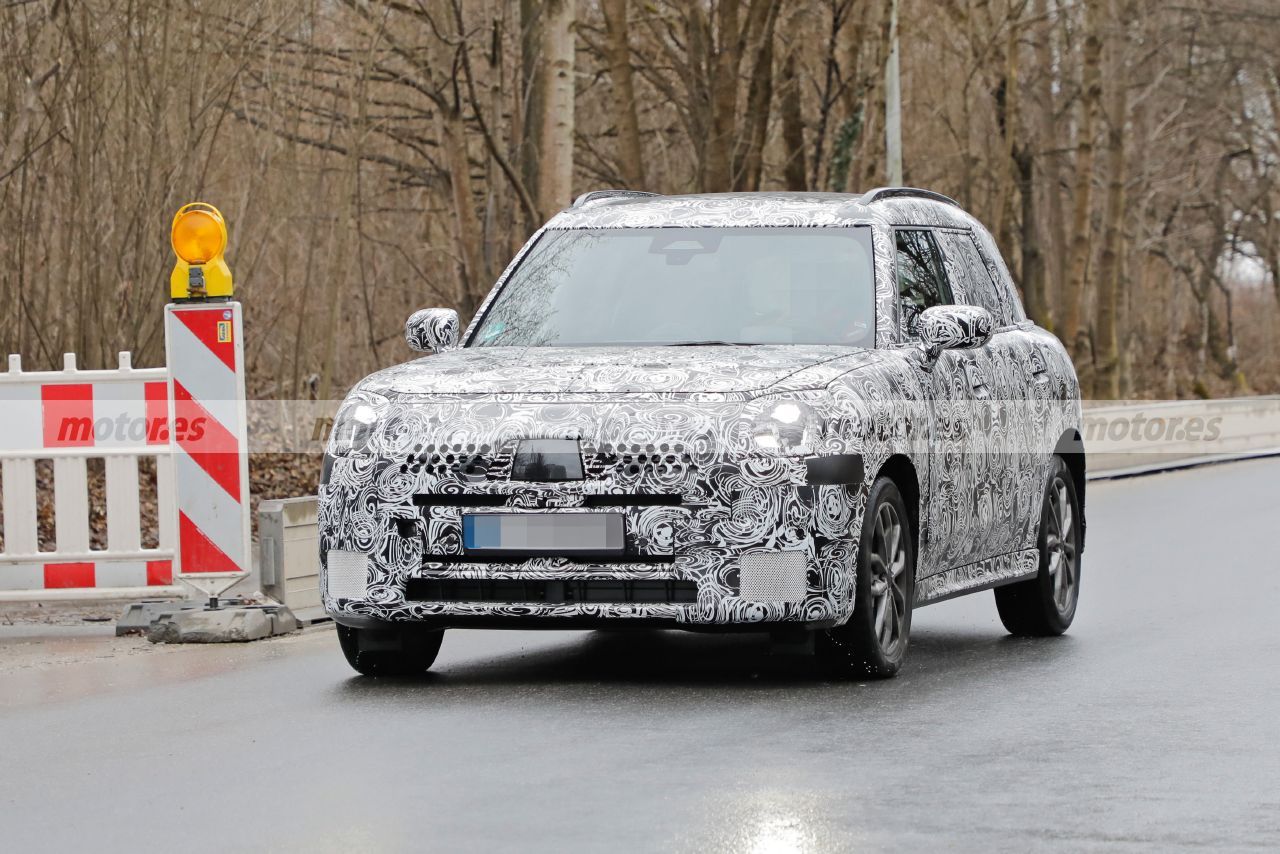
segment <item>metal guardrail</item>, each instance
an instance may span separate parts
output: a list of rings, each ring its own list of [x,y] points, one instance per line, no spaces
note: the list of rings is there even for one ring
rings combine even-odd
[[[1280,396],[1215,400],[1138,402],[1084,406],[1086,466],[1090,479],[1106,479],[1280,453]],[[259,506],[259,529],[261,533],[261,564],[265,592],[295,611],[319,606],[318,551],[315,496],[264,502]]]
[[[1212,400],[1160,401],[1093,404],[1086,403],[1084,410],[1084,443],[1090,475],[1102,477],[1141,473],[1204,463],[1280,453],[1280,395]]]

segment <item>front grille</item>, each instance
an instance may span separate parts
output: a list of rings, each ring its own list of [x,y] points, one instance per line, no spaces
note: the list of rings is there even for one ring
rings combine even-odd
[[[471,482],[492,481],[504,481],[509,479],[513,457],[511,451],[501,452],[486,445],[464,444],[421,445],[403,460],[399,470],[403,473],[424,471],[437,477],[452,477]]]
[[[610,474],[619,479],[628,480],[655,478],[677,480],[696,472],[697,468],[686,448],[678,444],[663,443],[658,445],[618,444],[605,444],[593,452],[585,453],[584,458],[587,477],[591,479],[602,478]]]
[[[583,447],[581,456],[582,476],[585,480],[613,480],[619,482],[636,482],[656,479],[664,483],[677,483],[696,476],[698,469],[688,447],[678,443],[641,444],[618,444],[606,443],[596,448]],[[520,479],[513,470],[518,443],[510,442],[500,448],[484,444],[428,444],[415,446],[411,453],[397,460],[400,472],[416,474],[422,472],[435,477],[472,483],[491,482],[506,482]]]
[[[450,579],[417,579],[406,581],[406,600],[428,602],[582,604],[694,603],[697,599],[697,585],[695,581],[672,580],[572,580],[562,581]]]

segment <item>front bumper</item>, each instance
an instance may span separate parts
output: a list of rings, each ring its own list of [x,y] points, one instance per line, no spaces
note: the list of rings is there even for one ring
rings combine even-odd
[[[439,625],[558,626],[613,624],[703,627],[786,624],[827,625],[846,620],[852,606],[856,544],[866,486],[838,481],[862,477],[856,457],[712,459],[654,449],[659,463],[640,466],[620,458],[613,467],[590,464],[590,480],[552,484],[457,480],[457,460],[425,465],[419,470],[392,459],[342,458],[328,461],[319,499],[322,592],[326,609],[337,621],[350,625],[413,621]],[[613,562],[547,557],[493,561],[466,555],[462,546],[462,515],[497,508],[514,513],[623,513],[627,535],[626,555]],[[356,596],[335,597],[328,582],[328,553],[333,550],[367,556],[367,585]],[[750,563],[751,580],[742,572],[747,555]],[[777,564],[758,556],[784,556]]]

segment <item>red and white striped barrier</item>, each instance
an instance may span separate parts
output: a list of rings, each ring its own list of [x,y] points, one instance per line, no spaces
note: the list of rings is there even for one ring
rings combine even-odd
[[[173,471],[168,432],[167,369],[132,369],[130,353],[121,353],[117,370],[78,370],[74,354],[65,355],[63,371],[23,372],[19,356],[9,355],[8,371],[0,375],[0,459],[3,481],[3,548],[0,552],[0,598],[20,598],[35,591],[173,595],[180,590],[172,585],[176,537],[173,510]],[[142,541],[138,460],[149,456],[155,458],[157,510],[156,546],[144,549]],[[101,457],[105,476],[106,548],[92,549],[88,460]],[[41,551],[37,516],[42,496],[36,462],[51,459],[55,548]]]
[[[23,372],[19,356],[9,356],[9,372],[0,375],[0,459],[3,465],[3,547],[0,551],[0,598],[24,598],[177,595],[184,591],[174,583],[182,579],[212,596],[249,573],[251,565],[246,407],[244,389],[241,306],[235,302],[169,304],[165,316],[167,368],[134,370],[129,353],[120,353],[118,369],[78,371],[74,354],[66,354],[62,372]],[[157,528],[155,548],[142,548],[138,459],[149,455],[156,459]],[[106,548],[92,549],[88,460],[101,457],[105,474]],[[53,549],[41,549],[37,512],[51,485],[38,482],[37,460],[52,460]]]
[[[10,355],[8,372],[0,376],[0,469],[4,535],[0,550],[0,599],[64,598],[177,594],[176,579],[214,598],[251,572],[247,426],[240,303],[229,300],[233,278],[223,256],[227,241],[226,223],[214,206],[199,202],[184,206],[173,219],[170,244],[178,258],[170,278],[171,303],[165,308],[166,368],[134,371],[129,353],[121,353],[117,370],[78,371],[74,354],[66,354],[61,372],[23,373],[19,356]],[[157,504],[156,547],[142,548],[138,457],[155,456]],[[106,523],[106,548],[93,548],[88,460],[103,458]],[[41,501],[50,486],[39,477],[38,461],[52,460],[53,548],[40,537]]]
[[[169,304],[165,317],[167,363],[170,371],[170,417],[175,468],[175,496],[179,544],[175,571],[181,578],[213,596],[250,570],[249,486],[241,311],[239,302]]]

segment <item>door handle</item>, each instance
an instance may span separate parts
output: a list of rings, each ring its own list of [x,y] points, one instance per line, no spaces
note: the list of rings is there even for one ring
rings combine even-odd
[[[986,375],[980,367],[973,360],[969,359],[963,363],[964,372],[971,389],[980,397],[984,397],[989,396],[990,391]]]
[[[991,393],[986,373],[977,363],[975,359],[965,358],[962,363],[964,375],[973,394],[973,423],[979,429],[988,433],[992,428],[995,418]]]
[[[1048,381],[1047,364],[1043,356],[1037,348],[1028,352],[1025,364],[1027,372],[1034,383],[1041,384]]]

